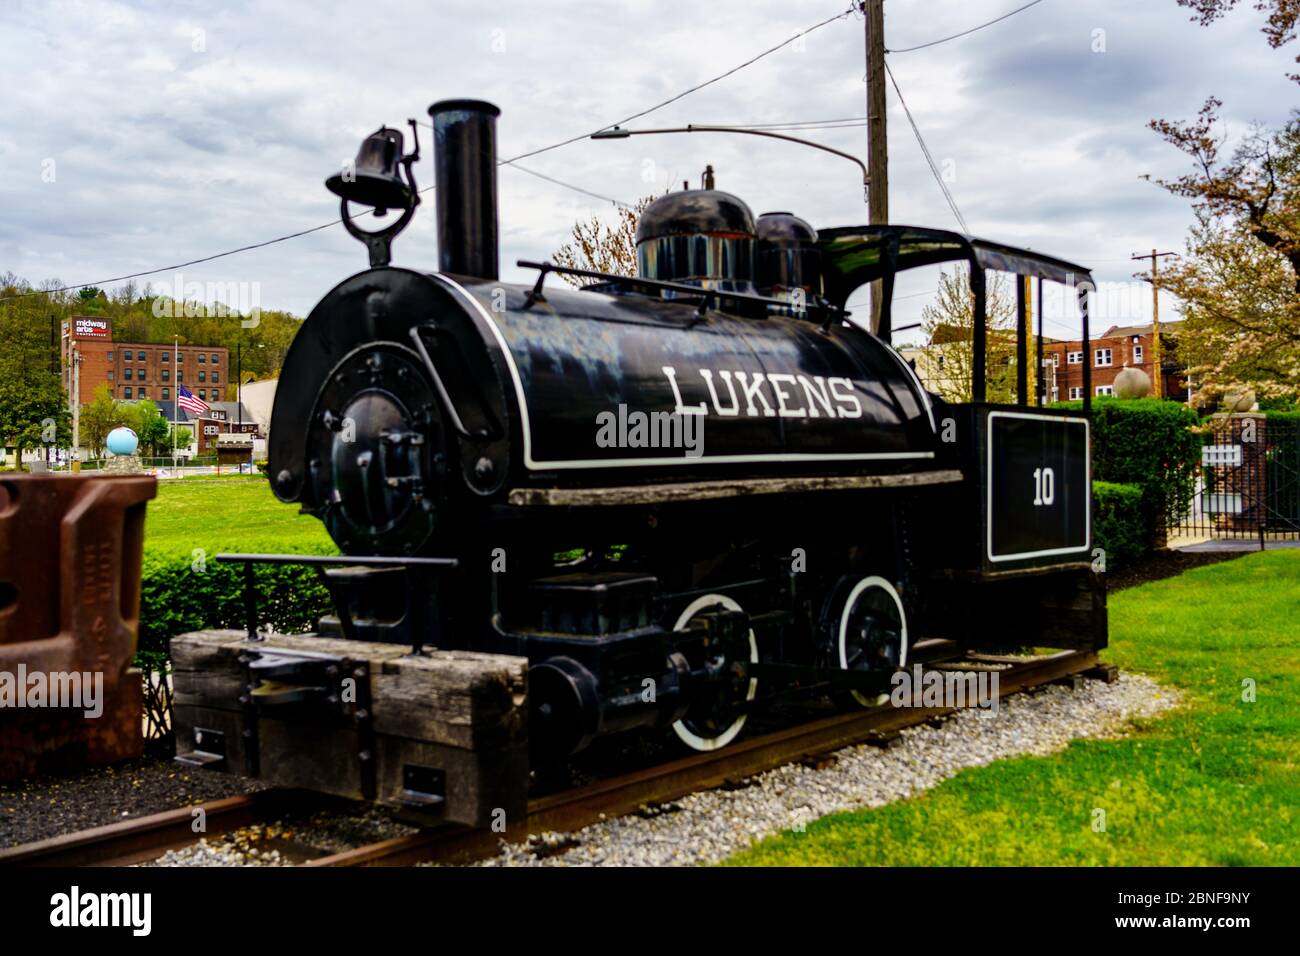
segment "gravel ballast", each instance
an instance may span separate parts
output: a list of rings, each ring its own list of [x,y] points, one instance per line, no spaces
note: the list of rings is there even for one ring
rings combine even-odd
[[[654,866],[693,865],[717,862],[763,838],[832,813],[882,805],[923,792],[962,770],[1008,757],[1054,754],[1076,739],[1122,736],[1134,718],[1153,716],[1176,705],[1176,693],[1143,676],[1122,674],[1115,684],[1086,680],[1078,691],[1054,684],[1033,695],[1017,695],[1002,701],[996,714],[963,709],[938,726],[923,725],[902,730],[902,742],[888,749],[865,745],[838,750],[829,766],[788,765],[750,779],[744,788],[701,792],[639,814],[601,822],[574,833],[537,835],[524,844],[503,844],[501,854],[479,864],[493,866]]]
[[[43,777],[0,785],[0,849],[148,815],[209,800],[238,795],[265,788],[263,783],[236,775],[188,769],[169,761],[144,758],[117,765],[90,769],[63,777]]]
[[[320,811],[302,820],[285,819],[248,826],[224,835],[204,838],[194,845],[171,850],[147,865],[163,867],[218,866],[290,866],[308,859],[329,855],[364,845],[414,833],[417,828],[400,822],[380,808],[368,807],[355,812]]]

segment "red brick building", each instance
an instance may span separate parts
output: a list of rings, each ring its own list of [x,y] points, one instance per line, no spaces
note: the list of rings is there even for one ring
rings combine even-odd
[[[1114,326],[1090,341],[1092,365],[1091,383],[1095,395],[1112,395],[1115,376],[1126,367],[1139,368],[1155,382],[1152,324],[1136,326]],[[1082,398],[1083,360],[1082,341],[1045,340],[1043,347],[1044,362],[1053,367],[1045,370],[1044,381],[1049,391],[1045,397],[1046,402]],[[1184,373],[1176,358],[1176,340],[1164,326],[1161,333],[1163,377],[1163,398],[1187,401],[1188,387]]]
[[[95,390],[102,384],[108,385],[114,398],[121,400],[150,399],[159,403],[173,401],[177,396],[177,383],[185,384],[196,396],[209,403],[221,401],[234,394],[228,351],[225,347],[144,343],[114,342],[110,320],[100,316],[75,316],[63,323],[61,350],[64,392],[71,395],[76,381],[79,405],[93,401]],[[74,376],[74,359],[79,365]]]

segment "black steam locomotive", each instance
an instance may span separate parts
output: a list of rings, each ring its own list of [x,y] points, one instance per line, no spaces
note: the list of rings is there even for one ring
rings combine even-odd
[[[528,738],[534,761],[575,753],[601,735],[649,725],[669,728],[689,749],[714,750],[736,739],[754,706],[781,695],[820,693],[871,705],[921,637],[977,645],[1099,648],[1106,643],[1105,594],[1092,566],[1088,416],[1047,409],[1026,389],[1029,342],[1025,282],[1018,282],[1018,406],[984,403],[985,269],[1065,283],[1079,290],[1086,325],[1088,270],[1060,260],[942,230],[880,225],[816,230],[789,212],[754,215],[741,199],[712,187],[671,192],[646,209],[637,231],[638,275],[614,276],[535,262],[532,284],[498,279],[495,106],[475,101],[444,101],[430,107],[435,141],[439,271],[431,273],[389,266],[389,244],[420,202],[401,133],[383,128],[364,143],[355,168],[331,179],[349,228],[369,245],[372,266],[330,291],[307,318],[286,358],[273,411],[269,463],[273,493],[319,518],[354,566],[325,573],[336,609],[320,630],[337,638],[520,655],[528,660]],[[930,394],[891,342],[890,296],[897,271],[948,261],[968,262],[975,296],[973,403],[956,405]],[[877,280],[884,295],[873,332],[849,323],[846,302],[856,288]],[[380,234],[362,232],[349,215],[349,201],[403,213]],[[588,285],[566,289],[565,274]]]

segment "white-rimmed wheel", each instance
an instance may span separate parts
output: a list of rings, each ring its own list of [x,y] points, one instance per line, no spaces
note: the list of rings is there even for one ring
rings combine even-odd
[[[723,671],[724,676],[693,704],[685,716],[673,724],[673,730],[683,743],[697,751],[714,751],[727,745],[739,734],[746,721],[745,705],[756,697],[757,679],[730,675],[731,665],[746,648],[716,645],[704,649],[705,661],[692,661],[693,666],[708,663]],[[695,599],[680,613],[673,630],[684,630],[697,615],[719,607],[738,612],[743,610],[739,603],[726,595],[708,594]],[[759,661],[758,645],[753,630],[749,628],[747,638],[748,659],[755,664]]]
[[[864,577],[854,583],[844,600],[838,619],[836,638],[839,665],[842,669],[891,673],[897,668],[906,666],[908,639],[905,608],[897,589],[885,578],[873,575]],[[888,693],[873,697],[853,689],[850,697],[863,707],[880,706],[888,700]]]

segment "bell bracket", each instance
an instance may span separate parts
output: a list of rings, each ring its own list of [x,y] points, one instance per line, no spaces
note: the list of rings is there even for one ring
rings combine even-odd
[[[347,231],[367,247],[371,269],[385,267],[391,263],[391,244],[398,234],[408,225],[421,201],[412,166],[420,159],[420,154],[417,125],[415,119],[409,119],[414,143],[412,151],[400,159],[399,164],[404,168],[411,199],[397,219],[383,229],[372,231],[365,230],[356,224],[349,210],[349,199],[345,197],[340,199],[340,217]],[[375,208],[374,212],[377,217],[386,214],[387,210]]]

